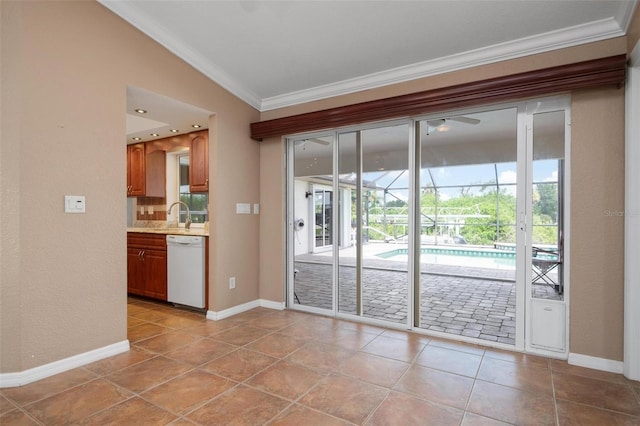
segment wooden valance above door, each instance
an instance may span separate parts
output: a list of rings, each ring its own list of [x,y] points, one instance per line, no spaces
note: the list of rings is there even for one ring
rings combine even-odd
[[[626,68],[626,55],[618,55],[609,57],[542,69],[420,92],[333,108],[264,121],[251,123],[251,137],[256,140],[272,137],[390,119],[414,116],[429,113],[501,102],[557,93],[565,93],[578,89],[608,85],[620,85],[624,83]]]

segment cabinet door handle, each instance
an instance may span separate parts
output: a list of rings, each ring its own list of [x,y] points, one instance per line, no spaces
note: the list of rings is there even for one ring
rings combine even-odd
[[[142,250],[141,253],[141,259],[144,263],[145,258],[144,260],[145,250]]]
[[[205,186],[208,190],[209,180],[210,179],[206,179]]]

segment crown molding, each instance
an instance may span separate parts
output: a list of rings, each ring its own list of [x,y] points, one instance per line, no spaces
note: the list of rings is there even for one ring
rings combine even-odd
[[[260,111],[266,111],[371,89],[479,66],[575,46],[621,36],[625,34],[616,20],[611,18],[511,41],[492,46],[432,60],[352,79],[264,99],[261,105]]]
[[[631,1],[625,2],[621,5],[619,9],[619,13],[616,19],[624,32],[626,34],[633,18],[634,17],[635,11],[638,6],[638,0],[633,0]]]
[[[154,40],[219,85],[251,106],[262,112],[376,88],[493,63],[580,45],[625,35],[628,26],[638,3],[636,0],[627,3],[621,8],[619,16],[542,34],[432,60],[396,68],[351,79],[262,99],[255,93],[226,73],[205,57],[180,40],[170,31],[149,18],[136,7],[134,2],[111,0],[98,0],[98,2]]]
[[[98,0],[98,2],[126,21],[203,74],[217,84],[256,109],[260,109],[262,101],[256,94],[249,90],[216,66],[208,59],[192,49],[167,29],[150,19],[130,2],[109,0]]]
[[[376,121],[415,116],[433,112],[450,110],[545,95],[557,93],[566,93],[579,89],[607,85],[619,85],[624,82],[626,67],[626,54],[618,55],[503,76],[386,98],[252,123],[251,128],[251,137],[258,140],[269,137],[273,137]]]

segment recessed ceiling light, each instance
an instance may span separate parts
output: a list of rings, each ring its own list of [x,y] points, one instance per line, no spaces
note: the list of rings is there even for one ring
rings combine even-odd
[[[170,129],[170,132],[175,133],[179,132],[179,130],[177,129]]]
[[[138,141],[142,140],[141,139],[140,137],[133,137],[133,140]]]
[[[135,109],[134,111],[140,114],[144,114],[148,112],[147,111],[143,109]]]
[[[151,133],[150,136],[154,137],[158,137],[160,135],[156,133]]]
[[[192,127],[195,128],[199,128],[202,127],[198,124],[193,124]]]

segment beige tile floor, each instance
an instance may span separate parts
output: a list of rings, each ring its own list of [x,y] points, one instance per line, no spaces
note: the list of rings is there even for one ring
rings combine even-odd
[[[525,424],[640,425],[640,385],[619,375],[572,366],[562,361],[503,351],[291,311],[276,311],[260,308],[220,321],[207,321],[203,315],[133,298],[128,304],[131,351],[18,388],[0,389],[0,425],[126,425],[161,424],[184,425],[266,424],[275,425],[474,425]]]

